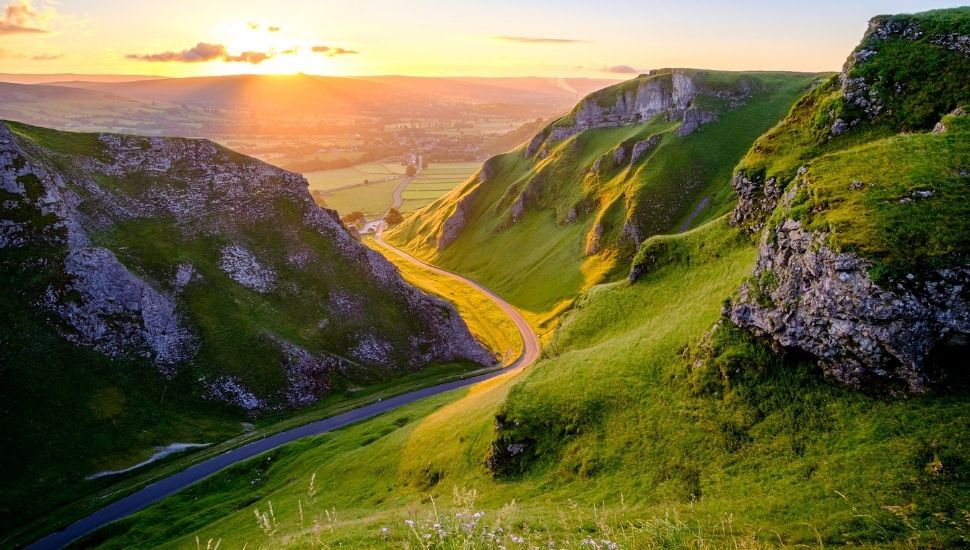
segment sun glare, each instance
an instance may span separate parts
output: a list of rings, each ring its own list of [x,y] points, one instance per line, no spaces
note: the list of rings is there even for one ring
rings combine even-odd
[[[276,26],[271,23],[260,23],[249,21],[232,21],[218,25],[213,30],[213,36],[221,43],[225,44],[228,54],[236,56],[250,52],[261,52],[267,54],[267,59],[259,63],[244,63],[224,64],[218,69],[224,73],[279,74],[295,74],[300,73],[330,75],[345,74],[347,71],[341,67],[349,64],[347,60],[338,63],[335,58],[313,51],[319,43],[291,34],[284,26]]]

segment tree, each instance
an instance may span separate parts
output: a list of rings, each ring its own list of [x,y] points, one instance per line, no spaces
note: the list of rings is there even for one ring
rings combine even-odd
[[[411,177],[415,176],[417,172],[417,170],[415,166],[409,164],[406,169],[406,176]]]
[[[422,169],[427,169],[429,165],[429,163],[427,160],[423,160],[422,163]]]
[[[365,217],[363,213],[359,211],[354,211],[344,216],[342,220],[345,226],[358,225],[358,224],[363,225],[365,222]]]
[[[402,214],[395,208],[391,208],[384,216],[384,221],[389,225],[396,225],[404,221]]]

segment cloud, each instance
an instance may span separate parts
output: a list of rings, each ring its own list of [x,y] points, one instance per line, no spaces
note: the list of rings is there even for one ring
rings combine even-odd
[[[247,22],[247,26],[249,30],[254,31],[259,31],[262,27],[261,23],[253,22]],[[266,27],[267,32],[274,33],[280,32],[283,29],[279,26],[275,26],[271,25]]]
[[[38,54],[31,57],[32,60],[37,61],[47,61],[60,59],[64,57],[64,54]]]
[[[614,65],[612,66],[606,66],[596,69],[597,72],[601,72],[619,74],[639,74],[641,71],[629,65]]]
[[[570,44],[584,42],[581,40],[573,39],[542,37],[512,36],[496,36],[495,39],[510,42],[534,44]]]
[[[236,56],[225,55],[222,60],[226,62],[243,62],[253,64],[259,64],[271,58],[272,55],[264,52],[252,51],[245,51]]]
[[[49,32],[46,27],[56,13],[52,8],[46,7],[42,10],[36,9],[30,0],[14,0],[4,8],[3,18],[0,22],[0,35],[25,34],[36,34]]]
[[[346,49],[341,47],[321,46],[313,46],[311,52],[323,54],[329,57],[344,55],[354,55],[359,53],[358,51]]]
[[[223,44],[212,44],[200,42],[195,47],[177,52],[170,51],[153,54],[129,54],[124,57],[128,59],[153,62],[171,62],[194,63],[220,60],[226,62],[243,62],[253,64],[259,64],[273,56],[264,52],[249,51],[234,55],[230,55]]]

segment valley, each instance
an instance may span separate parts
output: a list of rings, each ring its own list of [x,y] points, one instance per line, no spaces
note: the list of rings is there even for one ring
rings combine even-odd
[[[942,550],[970,546],[970,199],[970,7],[906,0],[882,16],[857,3],[648,5],[617,0],[594,12],[538,5],[332,6],[305,5],[269,22],[215,0],[196,14],[211,36],[191,48],[127,39],[113,74],[22,44],[58,44],[65,21],[60,4],[13,0],[1,13],[0,126],[0,470],[0,548],[52,548],[321,548],[661,550],[849,548]],[[18,67],[44,61],[59,72],[20,75]],[[313,67],[329,76],[274,73],[281,67]],[[390,66],[395,76],[365,76]]]

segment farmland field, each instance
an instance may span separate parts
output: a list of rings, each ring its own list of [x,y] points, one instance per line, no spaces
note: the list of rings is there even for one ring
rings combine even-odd
[[[463,163],[449,163],[431,164],[409,184],[402,196],[404,200],[401,208],[401,212],[408,212],[422,207],[434,201],[456,187],[477,171],[480,166],[478,162],[465,162]]]
[[[354,211],[361,211],[369,218],[377,217],[384,213],[392,204],[394,189],[401,183],[401,177],[394,179],[332,192],[323,193],[322,196],[327,208],[335,209],[342,216]]]
[[[342,216],[354,211],[361,211],[369,218],[378,216],[392,206],[393,193],[404,177],[405,167],[395,162],[364,164],[348,168],[305,173],[311,191],[318,191],[328,208],[336,209]],[[481,165],[476,162],[461,162],[457,163],[432,163],[409,183],[402,196],[403,200],[400,211],[407,212],[423,207],[444,195],[471,176]]]
[[[308,172],[303,174],[308,180],[310,189],[325,191],[357,184],[362,184],[366,181],[371,182],[403,177],[405,168],[393,162],[385,163],[370,163],[347,168]]]

